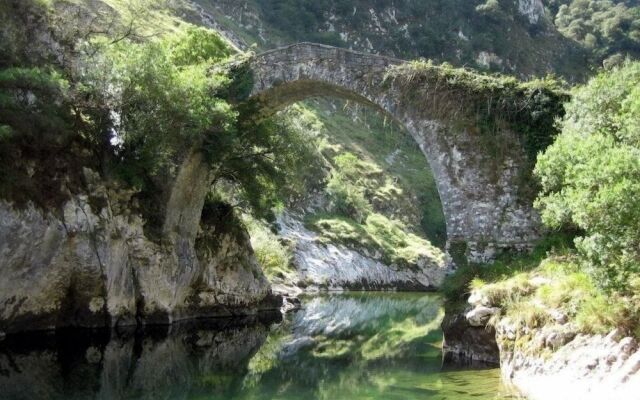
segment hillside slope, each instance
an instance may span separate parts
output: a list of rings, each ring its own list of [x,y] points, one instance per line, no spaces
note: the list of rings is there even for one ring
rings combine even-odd
[[[521,77],[538,76],[553,73],[563,76],[569,80],[581,80],[588,72],[588,52],[578,43],[562,35],[553,24],[552,12],[545,9],[540,1],[518,0],[489,1],[486,5],[482,0],[422,0],[380,1],[372,2],[363,0],[341,1],[336,0],[316,1],[248,0],[239,1],[225,0],[220,1],[196,0],[198,4],[222,26],[233,32],[248,45],[255,43],[261,50],[299,41],[313,41],[356,50],[384,54],[406,59],[427,58],[456,65],[514,74]]]

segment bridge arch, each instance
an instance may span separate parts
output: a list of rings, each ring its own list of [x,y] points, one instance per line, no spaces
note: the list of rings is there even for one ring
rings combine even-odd
[[[390,116],[404,126],[418,144],[433,171],[444,212],[450,253],[459,253],[463,250],[470,261],[488,261],[501,248],[522,250],[530,247],[540,234],[539,216],[532,208],[530,199],[523,198],[521,189],[523,172],[531,168],[520,136],[506,125],[499,127],[491,139],[500,142],[501,153],[498,157],[487,145],[486,137],[470,121],[463,108],[456,104],[465,100],[456,98],[457,91],[445,84],[441,89],[433,80],[406,85],[393,77],[393,73],[411,65],[402,60],[310,43],[301,43],[255,55],[249,62],[254,81],[251,97],[265,114],[276,112],[290,104],[312,97],[321,96],[340,97],[373,106]],[[411,73],[411,68],[406,68],[406,73]]]

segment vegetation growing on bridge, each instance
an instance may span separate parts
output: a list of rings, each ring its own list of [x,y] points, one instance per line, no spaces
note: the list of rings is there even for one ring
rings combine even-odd
[[[449,121],[453,124],[472,131],[477,129],[484,135],[495,138],[500,129],[506,127],[521,136],[528,157],[534,161],[538,153],[552,143],[557,131],[554,120],[564,114],[563,103],[569,99],[568,93],[561,82],[551,77],[524,82],[513,77],[498,75],[487,75],[461,68],[455,68],[447,64],[436,65],[430,61],[415,61],[390,68],[386,78],[386,85],[398,85],[403,88],[408,101],[422,107],[424,113],[437,119]]]
[[[538,154],[552,143],[558,131],[554,121],[564,115],[563,103],[569,99],[569,95],[563,83],[551,77],[523,82],[510,76],[482,74],[462,68],[455,68],[447,64],[436,65],[429,61],[415,61],[390,68],[385,79],[385,85],[400,87],[403,94],[403,101],[422,111],[426,118],[444,121],[455,129],[480,135],[484,150],[490,156],[482,162],[500,164],[506,154],[513,155],[513,146],[523,146],[524,152],[518,187],[520,198],[525,201],[533,200],[539,188],[531,175]],[[503,134],[510,131],[515,133],[519,143],[514,143],[512,139]]]

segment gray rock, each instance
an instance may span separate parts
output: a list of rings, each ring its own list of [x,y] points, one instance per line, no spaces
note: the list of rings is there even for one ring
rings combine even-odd
[[[501,343],[501,367],[504,376],[512,381],[530,400],[564,400],[568,399],[595,400],[605,399],[635,400],[640,389],[640,352],[634,339],[630,338],[620,339],[621,331],[615,331],[606,336],[575,335],[576,329],[572,324],[558,325],[550,325],[532,330],[533,338],[530,343],[521,343],[516,347],[513,342],[516,338],[509,338],[504,335],[499,322],[497,333],[498,342]],[[544,337],[546,347],[554,350],[550,355],[532,351],[534,342]]]
[[[491,306],[491,305],[488,298],[482,294],[482,292],[477,290],[473,290],[468,299],[468,303],[474,307],[479,306]]]
[[[430,249],[434,256],[421,258],[421,262],[416,264],[414,268],[398,268],[384,263],[355,250],[339,244],[323,243],[319,240],[319,235],[305,227],[302,221],[302,217],[286,211],[278,218],[279,234],[293,243],[294,261],[297,271],[297,280],[307,285],[307,292],[317,287],[323,287],[330,290],[355,289],[381,290],[390,289],[421,290],[429,290],[439,287],[449,270],[450,265],[447,258],[443,252],[436,248]]]
[[[564,312],[554,309],[553,309],[549,311],[549,314],[554,321],[560,324],[566,324],[568,321],[568,317]]]
[[[170,323],[177,320],[195,317],[252,313],[261,308],[273,308],[272,302],[263,304],[270,295],[270,286],[252,252],[248,235],[234,218],[225,222],[225,230],[211,225],[198,232],[191,225],[200,226],[198,213],[188,209],[200,206],[188,198],[176,198],[170,204],[175,209],[167,214],[191,226],[170,231],[162,245],[151,241],[143,234],[144,221],[130,211],[131,192],[107,188],[93,172],[85,171],[91,193],[74,195],[62,208],[62,213],[42,211],[32,205],[19,209],[4,201],[0,202],[0,279],[0,304],[6,305],[0,309],[0,329],[10,333],[27,330],[49,329],[72,325],[87,327],[136,325],[136,316],[144,323]],[[102,209],[92,209],[90,199],[97,199],[93,204],[103,204]]]
[[[471,326],[478,327],[484,327],[492,316],[498,314],[500,311],[500,309],[495,307],[477,306],[467,313],[465,317]]]
[[[552,349],[557,349],[566,344],[574,338],[576,334],[574,332],[566,330],[552,330],[551,332],[547,333],[544,342],[545,346]]]
[[[444,358],[446,362],[452,362],[458,364],[480,363],[499,364],[499,352],[496,340],[496,334],[492,327],[477,327],[471,326],[463,313],[459,314],[446,314],[442,323],[443,337],[444,335],[443,348]]]
[[[545,8],[544,4],[542,0],[518,0],[518,10],[522,15],[526,16],[531,24],[537,24],[541,18],[543,18],[545,14]]]
[[[537,288],[541,286],[549,284],[552,282],[550,279],[543,277],[539,276],[535,276],[529,280],[529,282],[533,287]]]

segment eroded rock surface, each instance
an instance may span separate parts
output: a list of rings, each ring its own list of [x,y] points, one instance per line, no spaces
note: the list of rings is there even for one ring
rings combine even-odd
[[[373,254],[366,255],[364,250],[360,252],[340,244],[322,243],[319,239],[319,235],[305,228],[300,218],[290,213],[286,213],[278,220],[279,233],[283,238],[293,243],[294,263],[296,267],[296,283],[301,283],[306,287],[327,289],[331,290],[350,289],[382,290],[386,289],[409,290],[432,290],[440,286],[449,268],[448,261],[443,254],[429,258],[420,259],[413,268],[386,265]]]
[[[185,234],[176,233],[172,239],[154,243],[145,236],[142,218],[130,211],[131,192],[106,188],[92,172],[87,170],[86,176],[92,183],[90,193],[73,195],[59,211],[43,211],[31,205],[18,209],[8,202],[0,201],[0,331],[11,333],[26,330],[52,329],[68,326],[96,327],[141,324],[164,324],[185,318],[255,313],[262,308],[279,308],[281,304],[271,294],[270,286],[254,256],[246,233],[231,214],[223,226],[188,227]]]
[[[546,335],[546,346],[559,348],[549,356],[535,356],[507,347],[509,342],[501,344],[501,363],[503,375],[510,380],[531,400],[564,400],[568,399],[597,400],[606,399],[629,400],[637,399],[640,392],[640,352],[637,342],[631,337],[622,337],[615,331],[605,337],[599,335],[593,336],[562,333]]]
[[[456,363],[465,364],[473,364],[480,363],[497,364],[500,362],[499,351],[495,337],[495,331],[492,327],[478,326],[471,325],[466,312],[451,314],[445,315],[442,325],[444,339],[443,346],[443,352],[445,360]]]
[[[626,400],[636,400],[640,391],[640,347],[634,338],[624,337],[618,329],[605,336],[580,334],[576,326],[559,310],[548,310],[552,320],[539,328],[530,328],[501,314],[499,308],[478,291],[473,291],[469,299],[466,311],[445,316],[443,323],[445,357],[460,362],[484,361],[499,362],[504,378],[512,382],[530,400],[566,400],[570,399],[593,400],[609,399]],[[488,322],[492,316],[494,321]]]

